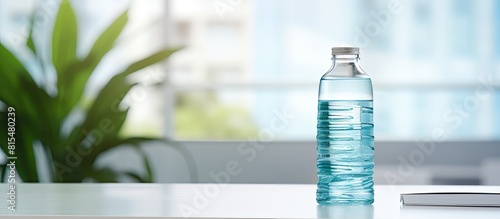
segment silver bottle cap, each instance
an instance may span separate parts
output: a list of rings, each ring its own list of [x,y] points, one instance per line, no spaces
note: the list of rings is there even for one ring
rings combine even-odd
[[[359,47],[332,47],[332,55],[358,55],[359,53]]]

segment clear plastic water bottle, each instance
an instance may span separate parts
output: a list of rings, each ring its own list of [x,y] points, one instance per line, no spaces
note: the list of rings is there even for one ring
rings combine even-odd
[[[358,66],[359,54],[359,48],[353,47],[332,47],[333,65],[323,76],[320,80],[317,125],[317,150],[318,154],[317,163],[318,172],[317,201],[320,205],[368,205],[374,202],[373,181],[374,153],[373,96],[371,78]]]

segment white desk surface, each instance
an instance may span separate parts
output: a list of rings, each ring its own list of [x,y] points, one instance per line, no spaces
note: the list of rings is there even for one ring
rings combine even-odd
[[[185,217],[222,218],[335,218],[362,219],[381,218],[385,219],[398,218],[482,218],[500,218],[500,208],[468,208],[446,207],[410,207],[400,208],[399,197],[399,192],[450,191],[477,191],[500,192],[500,186],[495,187],[477,186],[375,186],[375,202],[373,206],[320,207],[316,204],[315,197],[316,185],[264,184],[17,184],[16,212],[9,211],[5,201],[0,210],[0,218],[11,218],[16,215],[20,218],[60,218],[70,218],[77,215],[79,219],[96,218],[145,218],[149,217],[160,218],[181,218]],[[0,189],[3,199],[7,200],[8,184],[0,184]]]

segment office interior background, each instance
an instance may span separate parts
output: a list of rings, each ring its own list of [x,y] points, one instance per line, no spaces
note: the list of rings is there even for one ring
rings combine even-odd
[[[155,182],[217,182],[216,175],[227,169],[228,164],[237,164],[242,170],[228,178],[230,183],[316,183],[316,155],[315,148],[317,92],[319,79],[331,64],[330,47],[335,46],[358,46],[361,50],[361,65],[374,82],[375,156],[375,184],[471,184],[500,185],[500,112],[500,2],[492,0],[471,1],[467,0],[375,0],[342,1],[316,0],[166,0],[128,1],[90,0],[86,1],[71,1],[80,24],[78,54],[86,54],[99,32],[128,7],[130,20],[114,49],[97,68],[97,73],[86,90],[86,98],[93,98],[98,90],[127,63],[166,45],[184,46],[165,62],[146,69],[145,77],[136,79],[144,84],[163,79],[167,81],[163,89],[134,88],[125,104],[132,106],[123,135],[165,136],[191,153],[193,159],[189,160],[173,149],[152,143],[146,147],[146,153],[152,157]],[[50,38],[51,26],[60,1],[0,0],[0,40],[22,56],[25,52],[22,44],[32,11],[38,10],[39,17],[35,41],[46,41]],[[111,165],[115,168],[138,168],[141,159],[134,150],[120,149],[99,160],[102,165]]]

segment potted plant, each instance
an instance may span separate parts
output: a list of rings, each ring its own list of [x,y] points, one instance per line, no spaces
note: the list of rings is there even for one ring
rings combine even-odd
[[[125,70],[111,78],[86,109],[81,104],[86,84],[103,57],[112,49],[116,40],[128,22],[127,11],[123,12],[97,39],[87,55],[83,58],[78,58],[76,53],[78,41],[77,36],[77,18],[68,0],[63,0],[57,14],[52,35],[52,64],[57,74],[56,93],[47,92],[44,86],[37,84],[26,67],[10,50],[0,43],[0,102],[0,146],[8,158],[1,166],[2,170],[1,180],[5,180],[9,170],[6,165],[13,161],[19,177],[25,182],[39,182],[40,173],[37,169],[37,158],[43,156],[48,164],[48,171],[52,182],[81,182],[89,179],[98,182],[118,182],[123,175],[140,182],[153,182],[149,159],[141,149],[140,144],[147,141],[167,141],[166,139],[143,137],[123,137],[119,135],[127,116],[129,108],[123,109],[117,106],[136,84],[128,80],[128,76],[140,70],[164,60],[179,49],[176,48],[165,48],[129,65]],[[117,171],[108,167],[100,168],[95,165],[96,160],[113,149],[132,145],[143,157],[145,174],[139,174],[129,171]],[[63,132],[63,124],[75,109],[83,110],[84,118],[74,126],[70,132]],[[33,54],[40,69],[44,69],[42,58],[33,40],[33,21],[26,44]],[[176,146],[184,155],[186,159],[190,157],[187,151]],[[41,145],[42,150],[35,150],[35,145]]]

